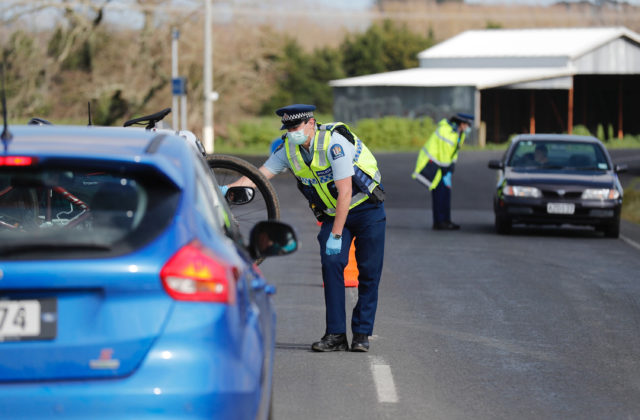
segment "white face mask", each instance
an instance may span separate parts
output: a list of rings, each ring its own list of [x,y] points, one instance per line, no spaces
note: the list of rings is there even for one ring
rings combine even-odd
[[[292,131],[287,133],[287,136],[290,142],[296,145],[301,145],[305,143],[307,139],[307,135],[305,134],[304,133],[304,128],[301,129],[296,131]]]
[[[465,134],[468,135],[470,134],[472,130],[471,126],[467,125],[465,129],[464,130]]]

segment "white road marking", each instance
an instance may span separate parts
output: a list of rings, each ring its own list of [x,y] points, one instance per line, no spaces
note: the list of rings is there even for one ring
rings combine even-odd
[[[633,240],[625,236],[621,235],[620,234],[620,239],[621,239],[631,246],[637,249],[638,250],[640,250],[640,244]]]
[[[398,403],[398,398],[390,366],[382,359],[375,357],[370,357],[371,367],[372,372],[378,395],[378,401],[381,403]]]

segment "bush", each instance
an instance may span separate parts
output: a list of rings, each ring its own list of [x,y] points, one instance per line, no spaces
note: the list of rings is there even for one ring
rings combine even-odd
[[[244,120],[236,124],[228,124],[225,136],[216,136],[214,149],[216,153],[241,154],[268,154],[271,142],[283,133],[279,131],[280,123],[277,117],[260,117]]]
[[[623,219],[640,224],[640,178],[635,178],[624,191],[623,204],[621,215]]]
[[[363,119],[350,127],[372,151],[417,151],[422,147],[430,135],[435,131],[436,123],[429,117],[415,119],[391,116],[375,119]],[[272,141],[282,135],[279,119],[275,116],[259,117],[248,119],[232,125],[228,125],[224,135],[219,135],[216,139],[215,152],[220,153],[245,154],[267,154]],[[622,139],[611,139],[605,143],[608,148],[635,148],[640,147],[640,136],[627,135]],[[578,125],[574,127],[573,134],[590,136],[592,135],[585,126]],[[316,114],[317,122],[326,123],[334,121],[330,114]],[[493,149],[503,149],[508,145],[515,134],[510,137],[508,142],[489,146]]]
[[[604,128],[602,124],[598,124],[597,127],[597,133],[596,137],[602,142],[605,142],[606,138],[605,140]]]
[[[428,117],[417,119],[413,119],[389,116],[378,119],[366,119],[360,120],[356,126],[351,128],[365,143],[371,150],[394,151],[413,151],[418,150],[435,130],[436,125],[432,119]]]
[[[572,133],[575,135],[592,136],[592,134],[586,126],[582,125],[577,125],[573,127],[573,129]]]

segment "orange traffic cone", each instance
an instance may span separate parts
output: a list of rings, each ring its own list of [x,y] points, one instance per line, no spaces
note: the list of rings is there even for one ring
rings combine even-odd
[[[358,276],[359,272],[357,268],[357,265],[355,257],[355,247],[354,243],[355,241],[355,237],[352,241],[350,248],[349,255],[348,263],[344,270],[344,279],[345,287],[358,287]],[[318,221],[317,224],[318,226],[322,226],[322,222]],[[324,281],[323,286],[324,288]]]
[[[345,268],[344,273],[344,277],[345,287],[358,287],[358,274],[359,274],[355,257],[355,248],[354,241],[353,239],[350,247],[348,264]]]

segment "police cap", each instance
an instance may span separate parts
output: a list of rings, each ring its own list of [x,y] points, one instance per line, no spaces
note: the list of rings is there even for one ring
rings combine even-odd
[[[282,126],[281,129],[282,130],[297,126],[302,122],[312,117],[313,117],[313,111],[317,108],[313,105],[299,104],[293,104],[281,108],[276,110],[276,114],[281,117]]]
[[[456,115],[451,118],[451,120],[460,123],[466,123],[470,125],[472,125],[474,119],[474,115],[473,114],[463,113],[457,113]]]

